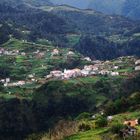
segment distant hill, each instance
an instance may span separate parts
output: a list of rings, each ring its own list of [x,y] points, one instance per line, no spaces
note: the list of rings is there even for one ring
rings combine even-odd
[[[88,8],[90,8],[104,13],[109,14],[121,14],[122,8],[125,0],[92,0],[89,5]]]
[[[92,9],[106,14],[110,14],[113,15],[111,14],[121,15],[131,18],[131,19],[140,20],[140,0],[69,0],[71,1],[67,0],[51,0],[52,3],[59,5],[65,4],[71,6],[76,7],[82,9]]]
[[[122,15],[128,17],[132,19],[140,20],[140,1],[138,0],[94,0],[92,1],[91,1],[88,7],[89,8],[102,12],[108,14],[113,14]]]
[[[126,0],[124,3],[122,11],[122,14],[130,18],[140,20],[140,0]]]
[[[0,3],[1,4],[5,4],[13,6],[15,6],[19,5],[24,4],[32,6],[37,6],[48,5],[52,5],[52,2],[51,4],[50,0],[1,0]]]
[[[78,8],[85,9],[87,8],[91,0],[51,0],[52,3],[57,4],[59,5],[64,4],[76,7]]]
[[[73,47],[86,56],[88,55],[93,58],[100,59],[111,59],[123,55],[140,55],[139,50],[139,32],[135,32],[133,34],[133,29],[139,26],[139,22],[133,22],[133,21],[123,17],[115,15],[109,16],[111,15],[106,15],[100,12],[97,12],[93,10],[86,10],[78,9],[74,7],[65,5],[55,6],[49,6],[51,5],[37,7],[33,6],[32,7],[26,4],[18,5],[14,7],[9,5],[1,4],[0,5],[0,23],[8,23],[8,27],[15,32],[13,36],[18,39],[23,39],[34,42],[40,38],[46,39],[50,41],[55,45],[63,47]],[[1,38],[1,44],[8,40],[11,33],[6,31],[7,26],[5,30],[5,27],[0,34],[5,38]],[[131,36],[135,35],[135,33],[138,37],[132,42]],[[23,34],[24,31],[28,31],[28,34]],[[5,37],[2,34],[6,32],[7,33]],[[133,49],[134,45],[138,49]],[[130,37],[126,35],[130,33]],[[106,51],[107,49],[107,53],[103,53]],[[110,53],[113,51],[115,53]]]

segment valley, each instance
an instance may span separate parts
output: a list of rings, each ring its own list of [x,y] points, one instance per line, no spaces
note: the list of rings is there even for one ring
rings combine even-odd
[[[2,0],[0,3],[0,139],[3,140],[106,140],[137,139],[140,137],[140,112],[139,108],[140,104],[140,21],[132,17],[129,13],[132,9],[133,5],[128,9],[128,15],[120,16],[118,7],[117,14],[109,15],[105,14],[106,11],[87,9],[76,1],[71,1],[70,5],[65,5],[65,0],[61,3],[56,0],[54,4],[51,0],[19,0]],[[99,5],[98,8],[104,10],[103,5]],[[73,7],[75,4],[80,8]],[[112,4],[107,6],[113,8]],[[87,1],[86,6],[91,1]],[[120,3],[116,6],[120,7],[121,1]],[[102,4],[108,4],[103,2]]]

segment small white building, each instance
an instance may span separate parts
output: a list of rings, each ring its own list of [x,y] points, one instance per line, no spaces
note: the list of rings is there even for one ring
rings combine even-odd
[[[114,116],[107,116],[107,120],[110,121],[112,121],[113,117]]]
[[[21,52],[21,55],[24,56],[27,54],[25,52]]]
[[[91,62],[92,61],[90,57],[86,57],[82,60],[85,60]]]
[[[114,66],[113,69],[117,70],[119,67],[120,66]]]
[[[29,78],[33,78],[35,76],[33,74],[29,74],[28,76]]]
[[[81,69],[81,75],[85,77],[89,75],[90,73],[90,71],[88,70],[83,69],[82,71]]]
[[[102,70],[98,73],[102,75],[106,75],[110,74],[110,71],[106,70]]]
[[[55,71],[51,71],[50,74],[53,78],[61,78],[63,74],[62,71],[56,70]]]
[[[5,81],[7,83],[11,82],[10,81],[10,78],[6,78]]]
[[[140,59],[136,61],[135,64],[135,65],[139,65],[140,63]]]
[[[140,66],[136,66],[135,69],[135,71],[140,71]]]
[[[72,51],[70,51],[66,54],[69,55],[73,55],[76,54]]]
[[[58,49],[54,49],[51,54],[51,56],[59,55],[59,50]]]
[[[118,76],[119,74],[119,72],[111,72],[111,74],[110,72],[111,76]]]

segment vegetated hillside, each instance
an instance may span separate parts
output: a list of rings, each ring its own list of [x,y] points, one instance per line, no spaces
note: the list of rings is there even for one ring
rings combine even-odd
[[[114,14],[118,15],[122,13],[122,8],[125,1],[126,0],[92,0],[89,5],[88,7],[95,10],[108,14]]]
[[[77,67],[82,67],[87,64],[78,58],[82,56],[75,51],[75,55],[67,57],[67,52],[72,49],[62,48],[57,48],[61,54],[52,57],[51,53],[54,48],[49,41],[45,40],[38,40],[38,42],[48,43],[48,45],[42,45],[24,41],[16,40],[11,37],[8,42],[2,45],[5,50],[9,52],[6,56],[3,53],[0,57],[0,78],[11,78],[10,83],[18,82],[20,80],[25,81],[24,85],[10,87],[6,87],[2,84],[0,84],[0,104],[1,108],[0,113],[0,127],[1,139],[9,139],[9,135],[13,139],[17,138],[22,140],[24,136],[33,133],[38,133],[43,131],[47,131],[54,126],[57,121],[63,118],[74,118],[81,113],[87,111],[92,112],[92,113],[104,108],[108,101],[112,100],[113,102],[123,96],[128,97],[131,93],[139,91],[139,75],[136,74],[134,70],[136,58],[132,57],[120,58],[110,61],[111,66],[117,65],[121,68],[118,72],[127,74],[129,75],[111,76],[102,76],[100,75],[88,77],[81,77],[73,79],[65,80],[54,80],[46,81],[43,77],[47,74],[52,70],[57,69],[63,70],[65,68],[71,69]],[[109,67],[107,62],[103,62],[105,66]],[[32,74],[32,78],[28,77]],[[27,125],[29,127],[26,129]],[[120,59],[122,60],[120,63]]]
[[[71,7],[63,5],[62,6],[58,6],[50,7],[49,6],[43,7],[41,8],[60,17],[65,19],[67,21],[74,24],[80,31],[80,32],[85,33],[99,35],[106,35],[123,33],[124,31],[129,30],[138,25],[137,24],[137,23],[127,19],[123,17],[117,16],[108,16],[98,12],[91,10],[81,10]]]
[[[133,55],[140,56],[140,38],[139,33],[130,33],[131,35],[129,36],[125,36],[122,38],[115,36],[111,36],[107,38],[103,37],[87,36],[89,35],[81,37],[80,40],[74,47],[76,50],[85,55],[87,55],[94,59],[100,59],[104,60],[107,59],[111,59],[122,56]],[[115,38],[114,39],[114,40],[111,39]]]
[[[68,33],[74,32],[75,30],[75,28],[71,28],[75,26],[73,26],[64,19],[57,16],[51,13],[45,12],[41,10],[34,8],[32,8],[26,5],[23,5],[17,6],[14,8],[8,5],[5,5],[1,4],[0,7],[0,15],[1,13],[0,21],[3,22],[1,23],[6,22],[17,28],[21,31],[26,30],[30,31],[29,35],[24,39],[34,41],[38,38],[46,38],[53,41],[57,44],[58,41],[61,46],[65,46],[62,44],[64,44],[63,42],[67,41],[65,38],[65,34]],[[58,40],[65,40],[61,43],[59,42],[62,42]]]
[[[14,6],[25,4],[31,6],[36,6],[49,5],[54,5],[48,0],[1,0],[0,3],[0,4],[11,5],[12,7],[16,7]]]
[[[90,10],[80,10],[72,7],[66,6],[48,6],[36,8],[30,7],[26,5],[22,5],[14,7],[7,5],[0,4],[0,11],[1,15],[0,19],[1,23],[6,24],[17,33],[13,33],[15,38],[36,42],[38,38],[43,38],[49,40],[54,44],[63,47],[71,47],[75,46],[78,42],[80,44],[83,37],[81,38],[80,43],[79,40],[81,36],[90,35],[95,45],[100,46],[99,57],[98,55],[94,56],[94,52],[91,50],[90,54],[88,53],[90,50],[88,49],[83,53],[83,49],[78,49],[81,47],[76,47],[78,51],[79,51],[86,55],[88,55],[94,58],[108,59],[123,55],[123,54],[130,55],[140,54],[138,48],[136,53],[133,51],[129,53],[123,49],[119,52],[118,46],[120,46],[116,42],[116,35],[117,39],[124,42],[124,39],[128,41],[128,43],[129,38],[123,36],[130,31],[134,30],[139,24],[138,22],[134,22],[125,18],[118,16],[108,16],[101,13]],[[105,48],[103,43],[98,40],[97,35],[110,41],[106,41],[106,47],[108,46],[117,52],[111,56],[107,55],[103,56],[100,52],[104,52],[103,48]],[[82,48],[87,48],[86,42]],[[125,43],[123,47],[125,49]],[[123,51],[125,53],[119,53]],[[133,49],[129,49],[130,51]],[[105,54],[109,54],[108,52]]]
[[[109,14],[124,15],[122,16],[129,17],[131,19],[136,20],[140,20],[140,1],[138,0],[132,0],[134,1],[130,0],[94,0],[90,2],[89,7],[90,8],[104,13]]]
[[[20,99],[12,99],[6,100],[1,98],[0,104],[1,108],[0,113],[1,120],[0,127],[0,132],[8,137],[9,135],[14,137],[14,136],[18,137],[17,132],[23,139],[23,136],[32,133],[37,133],[41,131],[46,131],[55,124],[58,120],[63,119],[67,119],[71,117],[74,118],[81,113],[87,111],[92,113],[97,111],[100,106],[100,110],[104,104],[106,105],[108,101],[112,100],[113,102],[117,99],[119,99],[124,96],[125,98],[135,92],[139,91],[140,82],[138,77],[129,80],[118,77],[113,78],[105,77],[93,78],[80,78],[75,80],[65,81],[52,81],[48,82],[36,91],[33,100]],[[124,109],[129,109],[124,105],[123,101],[123,107],[118,112],[124,111]],[[112,112],[113,114],[118,113],[116,109],[116,113]],[[134,86],[130,86],[130,84],[133,85]],[[137,106],[139,103],[137,101]],[[114,105],[110,106],[113,107]],[[5,136],[2,137],[6,138]],[[119,105],[121,104],[116,104]],[[20,130],[19,128],[20,125]]]
[[[138,22],[134,22],[125,18],[118,16],[108,16],[101,13],[90,10],[80,10],[73,7],[62,5],[60,6],[56,6],[52,7],[46,6],[41,8],[46,11],[47,11],[67,20],[69,22],[76,26],[80,34],[80,36],[76,36],[72,38],[75,38],[80,37],[80,40],[74,44],[73,43],[73,47],[83,54],[95,59],[110,59],[125,55],[135,55],[139,56],[140,55],[139,44],[139,35],[138,37],[139,29]],[[137,37],[136,38],[135,33],[137,33]],[[69,36],[67,36],[68,41],[69,40]],[[132,34],[128,36],[127,34],[131,34],[130,33]],[[134,47],[135,45],[135,49],[133,49]]]
[[[10,83],[14,83],[20,81],[25,81],[26,84],[23,86],[13,86],[5,88],[6,87],[2,86],[3,87],[0,92],[1,96],[6,97],[13,97],[18,96],[22,98],[23,97],[31,97],[32,99],[33,90],[37,88],[43,83],[46,81],[45,75],[49,75],[50,71],[56,70],[60,70],[69,69],[80,68],[87,64],[90,64],[90,62],[83,60],[83,56],[74,50],[69,48],[60,48],[53,46],[48,40],[44,40],[38,39],[37,44],[29,42],[25,42],[24,40],[18,40],[10,37],[9,41],[2,45],[1,49],[5,52],[0,55],[0,79],[3,79],[10,78]],[[53,56],[52,54],[55,48],[57,50],[60,52],[57,55]],[[73,51],[74,55],[68,55],[69,51]]]

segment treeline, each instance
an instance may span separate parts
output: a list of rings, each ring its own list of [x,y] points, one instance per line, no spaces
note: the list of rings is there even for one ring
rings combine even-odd
[[[106,60],[107,59],[113,59],[122,56],[128,56],[133,55],[140,56],[140,38],[134,38],[127,41],[121,44],[119,43],[109,41],[103,37],[93,36],[82,36],[78,44],[74,46],[75,49],[81,53],[85,55],[89,56],[94,59]]]

